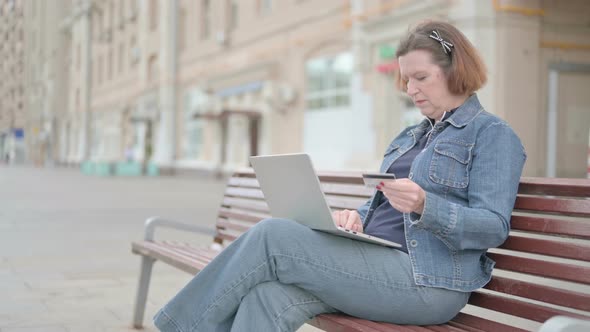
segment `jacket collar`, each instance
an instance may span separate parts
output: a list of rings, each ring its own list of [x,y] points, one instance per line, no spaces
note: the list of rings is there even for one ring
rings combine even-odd
[[[480,103],[476,94],[474,93],[460,106],[455,110],[451,116],[444,120],[444,121],[449,123],[455,127],[460,128],[465,126],[473,120],[483,109],[482,105]]]
[[[451,116],[446,116],[443,122],[447,122],[457,128],[460,128],[465,126],[475,118],[483,109],[480,103],[476,94],[474,93],[460,106],[449,115]],[[430,119],[426,118],[416,126],[416,129],[412,131],[419,136],[422,132],[426,132],[432,128],[432,124]]]

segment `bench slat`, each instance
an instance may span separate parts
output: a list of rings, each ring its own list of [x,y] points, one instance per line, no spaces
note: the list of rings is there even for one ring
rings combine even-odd
[[[562,280],[588,284],[590,283],[590,268],[566,263],[549,262],[537,259],[520,257],[498,253],[490,253],[486,254],[493,260],[496,261],[496,268],[551,278]]]
[[[550,213],[558,213],[562,215],[573,216],[581,216],[585,217],[590,216],[590,200],[573,199],[538,197],[519,196],[516,199],[514,210],[519,210],[538,211]]]
[[[420,326],[398,325],[380,322],[370,321],[363,321],[364,326],[365,325],[375,329],[376,330],[385,332],[394,331],[409,331],[426,332],[433,331],[428,329],[428,328],[424,326]]]
[[[246,209],[250,209],[254,211],[269,213],[269,208],[266,202],[259,200],[245,199],[241,198],[229,197],[224,197],[222,205],[227,208],[236,207]]]
[[[151,243],[145,242],[137,243],[139,242],[132,242],[132,252],[141,255],[154,258],[154,259],[159,260],[188,273],[195,274],[206,266],[206,263],[195,261],[166,250]]]
[[[187,259],[192,262],[199,264],[208,264],[216,255],[205,254],[206,250],[205,248],[199,249],[201,250],[185,245],[180,245],[176,244],[172,245],[164,242],[155,243],[157,247],[152,247],[152,250],[158,250],[160,253],[170,255],[177,257],[183,257]]]
[[[571,196],[580,197],[589,197],[590,179],[558,178],[546,178],[522,177],[520,181],[518,192],[522,194],[537,195]]]
[[[361,173],[357,172],[349,171],[335,171],[317,170],[316,173],[321,182],[333,182],[359,184],[363,184]],[[233,177],[244,177],[255,178],[255,174],[252,168],[246,168],[235,171]]]
[[[546,239],[529,238],[520,236],[510,235],[508,239],[502,244],[500,248],[524,252],[542,254],[550,256],[566,258],[586,261],[590,261],[590,246],[586,245]]]
[[[347,316],[332,314],[323,314],[315,317],[307,322],[307,323],[320,329],[325,331],[344,332],[380,332],[372,328],[366,327],[353,321],[349,321],[344,318],[349,316]]]
[[[539,195],[572,196],[581,197],[588,197],[588,188],[590,188],[590,179],[568,178],[525,177],[521,177],[518,190],[520,194]],[[337,172],[320,170],[316,172],[321,181],[358,184],[363,184],[361,173],[357,172]],[[252,168],[245,168],[236,171],[233,176],[243,178],[255,178],[255,174]]]
[[[464,329],[460,329],[454,326],[447,324],[443,325],[435,325],[423,326],[426,328],[430,331],[441,332],[460,332],[465,331]]]
[[[188,257],[192,257],[197,260],[208,263],[220,252],[215,250],[204,247],[194,247],[188,244],[174,241],[163,241],[161,242],[153,242],[150,244],[153,244],[152,248],[156,247],[176,254]],[[144,242],[149,243],[151,242]]]
[[[355,172],[338,172],[322,171],[318,171],[317,174],[321,182],[334,182],[346,184],[357,184],[362,185],[364,184],[362,178],[361,173]]]
[[[350,209],[355,209],[367,201],[363,198],[356,198],[340,196],[326,195],[326,200],[329,205],[333,208]],[[263,193],[260,189],[240,188],[231,187],[226,189],[226,195],[236,197],[243,198],[247,198],[264,199]]]
[[[448,322],[449,325],[458,329],[470,332],[483,332],[484,330],[459,323],[454,321],[452,321]]]
[[[256,178],[233,177],[232,177],[228,180],[228,186],[241,187],[256,188],[260,188],[259,183]]]
[[[491,330],[483,329],[478,325],[473,326],[467,325],[463,323],[452,320],[453,321],[448,322],[448,324],[454,327],[467,331],[473,332],[494,331],[498,331],[496,330]],[[503,330],[506,331],[512,331],[509,327]],[[481,324],[485,324],[485,319],[484,321],[483,320]]]
[[[252,213],[252,212],[248,213],[240,211],[231,210],[226,208],[221,208],[219,211],[219,216],[224,218],[233,219],[249,222],[256,223],[263,219],[268,217],[268,215]]]
[[[520,317],[539,322],[543,322],[554,316],[561,315],[584,319],[588,319],[588,317],[566,311],[525,302],[514,299],[499,296],[491,294],[487,294],[477,291],[472,293],[469,300],[469,304],[488,309]]]
[[[544,285],[535,284],[519,280],[506,278],[502,277],[494,276],[490,282],[484,288],[494,291],[526,298],[548,303],[572,308],[580,310],[590,311],[590,294],[579,293],[567,290],[552,287]]]
[[[360,196],[366,199],[373,194],[373,189],[367,187],[362,184],[344,184],[337,182],[329,183],[331,182],[322,181],[320,184],[323,192],[327,194],[334,194],[348,196]],[[256,179],[250,178],[238,178],[232,177],[229,181],[228,185],[234,187],[257,189],[261,189],[259,183]]]
[[[590,239],[590,223],[585,222],[559,219],[527,216],[512,216],[511,221],[511,229],[535,232],[546,234],[564,235],[566,236],[585,239]]]
[[[247,226],[229,222],[225,219],[218,219],[217,224],[217,229],[232,229],[243,233],[250,229],[251,226]]]
[[[526,332],[528,331],[518,328],[514,327],[497,322],[489,320],[479,317],[464,313],[459,313],[449,324],[453,325],[457,323],[461,324],[461,326],[465,326],[476,327],[478,331],[503,332]]]
[[[225,191],[225,195],[227,196],[234,197],[247,198],[264,199],[264,195],[260,189],[245,188],[233,187],[227,187]]]
[[[199,254],[193,250],[180,248],[162,248],[161,251],[164,252],[168,252],[173,254],[176,256],[181,256],[192,262],[198,263],[209,264],[213,258],[204,256],[204,255]]]
[[[323,314],[317,316],[308,322],[309,324],[314,326],[323,330],[339,332],[357,331],[368,332],[409,332],[416,331],[407,326],[379,323],[369,321],[341,314]],[[428,330],[422,329],[423,332]]]
[[[197,248],[185,243],[181,243],[168,241],[163,241],[159,242],[173,248],[178,251],[184,254],[191,256],[199,257],[208,261],[210,261],[218,255],[220,251],[215,250],[204,247],[199,247]]]
[[[223,230],[219,230],[219,232],[217,236],[218,237],[224,240],[231,241],[233,241],[238,237],[234,235],[228,233]]]

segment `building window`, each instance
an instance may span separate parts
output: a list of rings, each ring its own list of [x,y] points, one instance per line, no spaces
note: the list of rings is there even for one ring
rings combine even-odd
[[[111,26],[110,25],[109,20],[110,18],[108,12],[101,16],[102,20],[101,25],[102,23],[102,28],[100,32],[100,36],[102,37],[102,41],[105,42],[109,42],[108,31],[110,31]]]
[[[99,86],[102,82],[103,74],[103,57],[99,55],[98,60],[97,77],[97,82]]]
[[[205,40],[209,38],[210,36],[210,25],[211,21],[210,18],[211,14],[210,1],[208,0],[201,0],[201,40]]]
[[[124,18],[127,19],[128,19],[132,21],[136,19],[135,18],[139,9],[141,4],[141,0],[127,0],[128,4],[127,9],[127,17]]]
[[[112,2],[110,2],[108,6],[109,6],[109,13],[108,11],[109,19],[109,30],[115,31],[114,26],[116,24],[115,19],[115,12],[114,3]]]
[[[158,7],[157,9],[158,4],[158,0],[151,0],[150,3],[149,13],[150,21],[150,29],[154,31],[157,27],[158,23]]]
[[[184,135],[182,141],[182,148],[183,158],[192,160],[199,159],[203,148],[204,140],[204,124],[202,119],[195,119],[194,115],[200,113],[207,112],[211,97],[203,91],[199,89],[193,88],[188,91],[185,95],[184,102]]]
[[[136,44],[136,38],[135,36],[131,36],[129,46],[129,63],[131,67],[133,67],[138,63],[140,54],[139,55],[139,50]]]
[[[229,17],[230,17],[229,24],[229,29],[232,31],[236,29],[237,29],[239,21],[239,11],[238,0],[230,0]]]
[[[99,40],[103,31],[103,15],[99,13],[97,13],[95,17],[93,14],[94,24],[94,29],[93,33],[95,37],[95,39]]]
[[[76,69],[78,71],[80,71],[81,65],[81,48],[80,44],[77,44],[76,49]]]
[[[309,60],[306,65],[306,100],[307,110],[315,110],[346,107],[350,105],[351,85],[351,80],[353,69],[353,56],[349,51],[335,56],[318,58]]]
[[[123,42],[122,41],[119,45],[118,64],[118,73],[122,73],[123,71],[124,62],[125,54],[125,46]]]
[[[269,14],[272,10],[273,4],[273,0],[257,0],[257,5],[258,13],[262,15],[264,15]]]
[[[158,59],[156,55],[153,55],[149,58],[148,63],[148,82],[153,83],[153,82],[157,82],[158,78],[159,71],[158,70]]]
[[[33,31],[31,31],[31,47],[33,51],[36,49],[36,33],[33,29]]]
[[[114,65],[113,52],[112,48],[108,50],[107,67],[107,80],[111,80],[113,77],[113,69]]]
[[[186,42],[186,11],[182,8],[180,8],[178,14],[178,44],[180,52],[182,52],[185,50]]]
[[[119,11],[118,16],[119,18],[117,23],[123,25],[125,20],[125,3],[127,2],[120,0],[118,0]]]
[[[80,90],[78,87],[75,92],[75,109],[76,111],[80,110]]]

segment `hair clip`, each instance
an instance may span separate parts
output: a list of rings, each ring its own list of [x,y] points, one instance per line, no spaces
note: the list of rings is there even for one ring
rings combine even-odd
[[[435,30],[433,30],[431,35],[429,35],[429,37],[439,42],[441,45],[445,54],[447,54],[451,53],[452,49],[455,46],[449,42],[445,41],[444,39],[440,37],[439,33]]]

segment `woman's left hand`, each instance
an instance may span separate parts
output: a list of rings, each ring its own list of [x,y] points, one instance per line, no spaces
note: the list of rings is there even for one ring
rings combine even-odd
[[[393,208],[403,213],[407,213],[414,212],[418,214],[423,214],[424,204],[426,195],[424,190],[419,185],[407,178],[401,178],[403,179],[389,180],[384,180],[377,187],[378,190],[382,191],[385,196]]]

